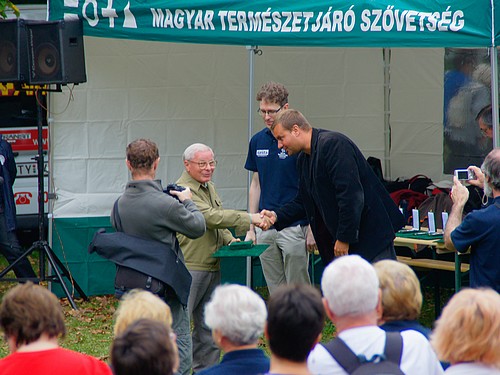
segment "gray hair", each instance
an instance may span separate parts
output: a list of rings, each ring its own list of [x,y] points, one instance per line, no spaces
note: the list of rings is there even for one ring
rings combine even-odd
[[[321,287],[325,298],[331,311],[338,316],[353,316],[366,314],[376,309],[379,295],[379,281],[374,267],[364,259],[357,255],[348,255],[336,259],[325,268],[321,282]]]
[[[482,120],[484,124],[485,125],[489,128],[492,128],[493,124],[492,115],[492,106],[490,105],[485,106],[487,107],[482,108],[478,114],[477,113],[476,121]]]
[[[489,183],[493,186],[495,190],[500,190],[500,148],[495,148],[487,155],[481,167],[481,169],[485,175],[489,177],[488,183]]]
[[[210,300],[205,307],[205,322],[208,327],[213,330],[217,330],[232,343],[236,345],[247,345],[255,343],[263,332],[267,316],[266,304],[260,296],[247,287],[239,285],[226,284],[217,287],[213,293]]]
[[[214,155],[214,153],[212,149],[208,146],[204,144],[200,143],[194,143],[186,148],[183,154],[183,161],[190,160],[194,158],[196,153],[200,152],[209,151]]]

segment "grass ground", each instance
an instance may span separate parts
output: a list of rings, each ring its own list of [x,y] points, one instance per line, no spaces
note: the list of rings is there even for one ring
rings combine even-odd
[[[104,360],[108,358],[110,344],[112,339],[113,315],[116,308],[117,302],[114,296],[93,296],[87,302],[77,298],[75,301],[79,309],[75,310],[72,309],[66,298],[61,299],[61,303],[64,311],[67,333],[65,338],[60,341],[61,346],[97,357]],[[8,349],[6,344],[3,340],[0,345],[0,357],[5,357],[8,353]],[[0,286],[0,294],[3,295],[13,284],[2,283]]]
[[[77,351],[89,354],[104,360],[108,359],[110,346],[112,339],[113,315],[117,306],[117,300],[112,296],[92,296],[87,302],[77,298],[75,301],[79,309],[74,311],[65,298],[61,299],[61,303],[63,307],[66,321],[67,333],[65,339],[61,340],[61,346]],[[425,288],[424,293],[424,303],[420,320],[423,325],[431,328],[434,321],[434,308],[433,297],[431,288]],[[328,341],[335,335],[335,328],[330,321],[327,321],[324,328],[322,341]],[[0,297],[15,284],[4,282],[0,282]],[[442,306],[451,297],[452,290],[442,290]],[[4,357],[9,353],[5,342],[0,342],[0,357]],[[267,288],[258,288],[257,292],[267,299]],[[0,260],[0,269],[5,268],[5,261],[2,257]],[[264,340],[261,340],[261,347],[267,350]]]
[[[110,344],[112,339],[113,315],[117,305],[117,300],[112,296],[92,296],[87,302],[80,299],[74,299],[79,309],[74,311],[66,298],[60,300],[64,311],[67,334],[65,338],[60,341],[61,346],[77,351],[95,356],[104,360],[108,358]],[[11,288],[17,284],[0,280],[0,299]],[[0,340],[0,358],[8,355],[8,348],[4,340]],[[37,260],[37,255],[35,252],[30,259],[35,270],[38,269]],[[4,269],[7,265],[5,258],[0,256],[0,270]],[[13,272],[9,272],[5,278],[14,278],[15,276]],[[31,238],[22,245],[27,248],[30,244]],[[41,284],[47,287],[47,282]]]

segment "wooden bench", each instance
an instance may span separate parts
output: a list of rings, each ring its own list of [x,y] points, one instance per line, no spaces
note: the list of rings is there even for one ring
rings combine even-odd
[[[446,271],[455,272],[455,262],[451,261],[437,260],[433,259],[421,258],[414,258],[402,256],[397,256],[397,260],[408,265],[412,267],[416,267],[430,269],[441,270]],[[466,263],[462,263],[460,267],[460,272],[463,273],[469,271],[470,265]]]
[[[404,263],[413,268],[426,269],[432,271],[445,271],[454,272],[455,276],[455,284],[456,292],[461,288],[461,278],[463,273],[469,271],[470,265],[466,263],[460,263],[460,271],[454,261],[450,261],[422,258],[414,258],[403,256],[397,256],[397,261]],[[440,285],[438,274],[434,274],[435,278],[434,285],[434,298],[435,314],[436,320],[440,314],[441,308]]]

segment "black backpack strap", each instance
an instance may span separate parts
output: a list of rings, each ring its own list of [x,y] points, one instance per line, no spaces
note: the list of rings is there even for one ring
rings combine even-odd
[[[403,340],[400,332],[386,332],[386,340],[384,352],[387,360],[391,362],[395,363],[400,367],[401,362],[403,347]]]
[[[123,230],[121,220],[119,214],[118,204],[119,198],[115,201],[114,205],[113,214],[116,227],[117,231],[122,232],[123,232]]]
[[[348,374],[353,373],[358,367],[362,365],[362,362],[359,358],[347,345],[341,338],[337,337],[328,343],[322,344],[330,354]],[[384,355],[388,361],[395,363],[399,366],[401,362],[403,346],[403,341],[400,332],[386,332],[386,339],[384,351]]]
[[[341,338],[337,337],[326,344],[322,344],[325,348],[330,354],[349,375],[356,370],[361,364],[361,363],[356,355],[347,345]]]

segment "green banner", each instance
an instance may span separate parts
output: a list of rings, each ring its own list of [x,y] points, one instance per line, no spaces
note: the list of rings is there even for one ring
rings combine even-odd
[[[49,19],[54,20],[77,16],[83,18],[85,35],[102,37],[160,41],[217,44],[340,47],[487,47],[492,45],[492,14],[490,0],[458,1],[417,0],[409,1],[396,0],[391,2],[376,0],[355,1],[325,0],[256,0],[250,1],[208,0],[49,0]]]

